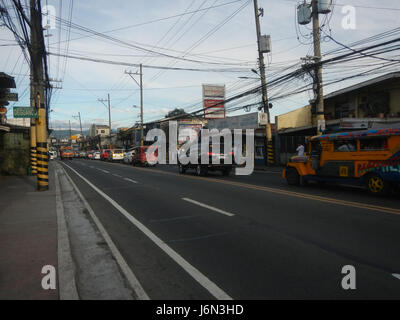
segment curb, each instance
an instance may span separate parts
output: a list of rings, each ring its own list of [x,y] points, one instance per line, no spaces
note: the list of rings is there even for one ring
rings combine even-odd
[[[79,300],[79,297],[75,281],[75,266],[72,257],[68,232],[64,213],[64,209],[60,192],[61,188],[59,178],[59,171],[55,169],[56,200],[56,207],[58,231],[57,234],[58,275],[59,296],[60,300]]]

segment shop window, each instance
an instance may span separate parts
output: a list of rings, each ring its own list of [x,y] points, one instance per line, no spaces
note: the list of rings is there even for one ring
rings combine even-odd
[[[352,152],[356,151],[356,141],[352,140],[338,140],[334,141],[334,151],[337,152]]]
[[[382,150],[386,150],[388,149],[387,138],[381,137],[377,138],[365,139],[360,140],[360,150],[363,151],[371,151]]]

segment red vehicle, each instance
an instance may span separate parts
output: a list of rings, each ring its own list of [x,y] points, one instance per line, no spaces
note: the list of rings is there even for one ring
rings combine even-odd
[[[154,166],[156,162],[158,154],[158,153],[157,149],[154,153],[154,155],[150,156],[152,158],[148,158],[147,154],[146,153],[148,150],[149,146],[143,146],[139,147],[135,147],[132,151],[132,164],[134,165],[138,165],[138,164],[146,166]],[[152,164],[149,163],[154,163]]]
[[[74,155],[74,153],[72,147],[68,146],[62,146],[60,150],[60,156],[61,160],[68,159],[72,160]]]
[[[112,149],[105,149],[101,151],[100,159],[104,161],[108,160],[109,154],[111,150]]]

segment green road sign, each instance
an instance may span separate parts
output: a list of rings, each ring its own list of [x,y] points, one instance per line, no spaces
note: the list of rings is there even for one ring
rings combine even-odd
[[[14,107],[13,110],[13,114],[14,118],[38,118],[38,114],[36,109],[31,107]]]

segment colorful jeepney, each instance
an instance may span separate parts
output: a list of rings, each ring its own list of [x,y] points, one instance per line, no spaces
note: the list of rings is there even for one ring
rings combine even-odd
[[[309,181],[326,182],[334,182],[365,185],[370,192],[378,194],[388,193],[395,187],[400,186],[400,128],[393,128],[389,129],[380,129],[327,134],[310,138],[308,142],[308,151],[306,155],[292,157],[283,173],[284,177],[290,185],[304,184]]]

